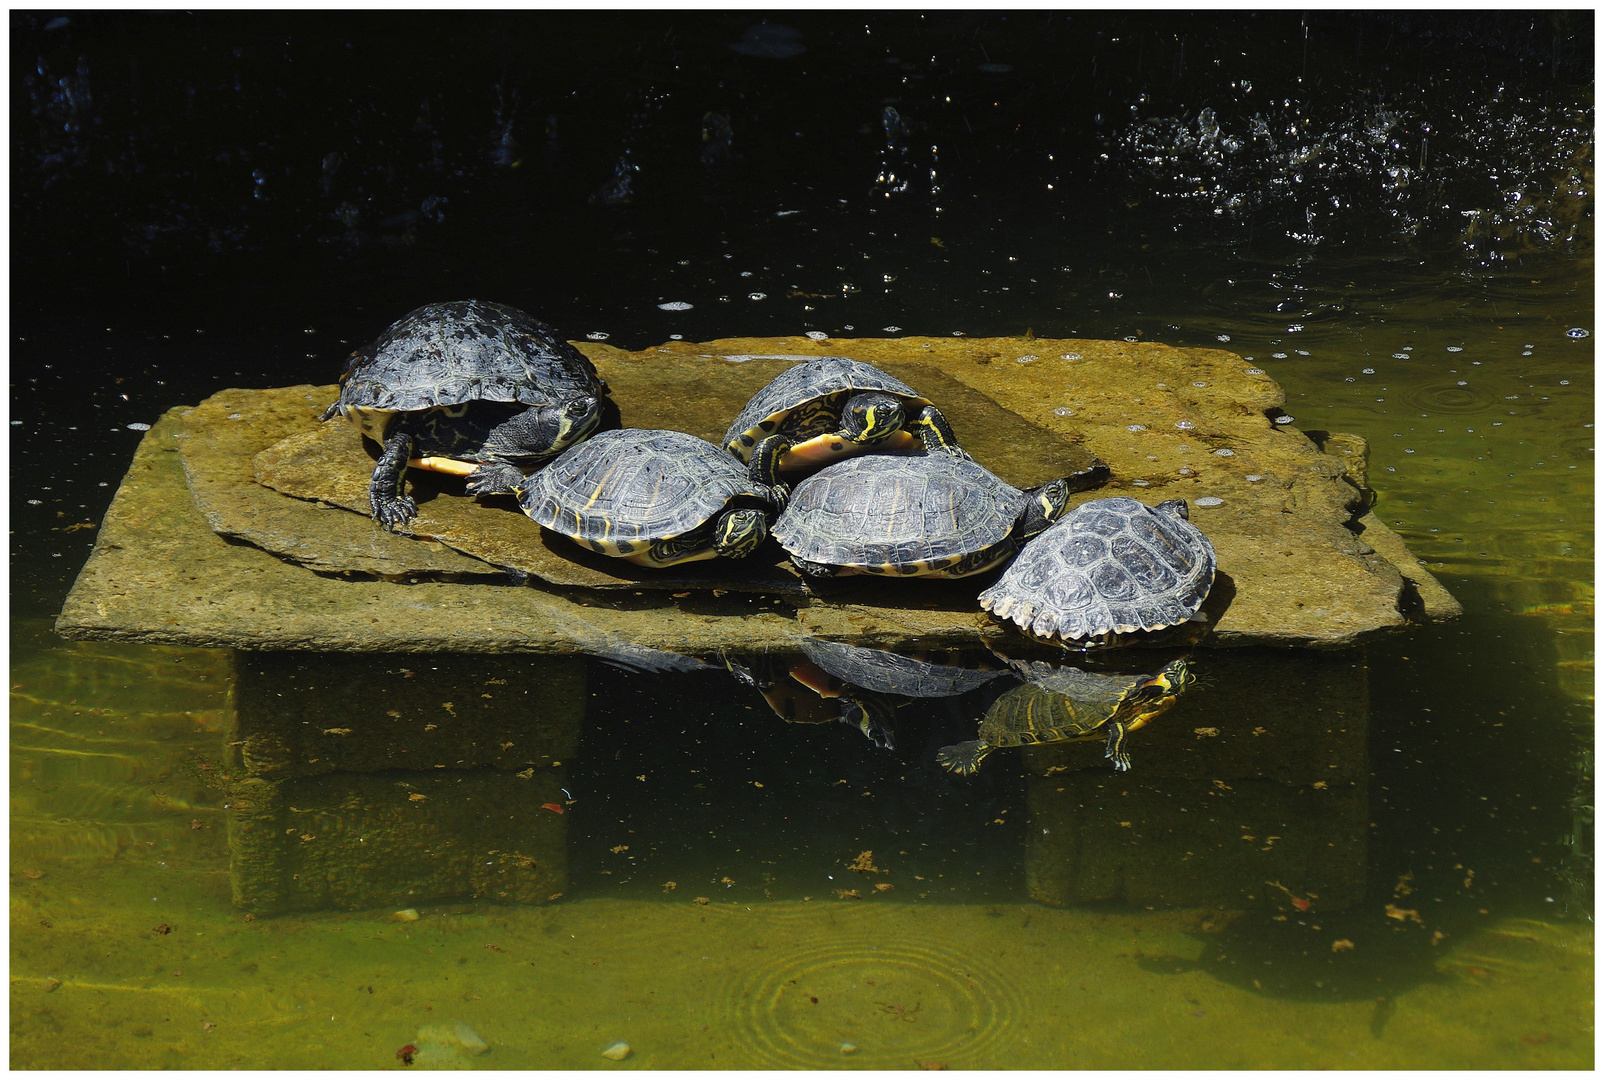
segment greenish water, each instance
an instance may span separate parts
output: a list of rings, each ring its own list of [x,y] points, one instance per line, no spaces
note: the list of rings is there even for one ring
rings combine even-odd
[[[1543,24],[1529,54],[1502,24],[1444,21],[1430,42],[1380,18],[1316,21],[1312,62],[1297,18],[1012,24],[981,18],[801,19],[809,67],[729,51],[749,19],[573,21],[547,75],[531,75],[478,24],[292,25],[280,49],[275,23],[73,17],[72,27],[13,24],[17,79],[48,66],[51,80],[12,87],[19,135],[14,291],[11,675],[11,1063],[24,1068],[388,1068],[412,1044],[415,1068],[1584,1068],[1593,1063],[1593,377],[1590,78],[1577,73],[1577,25]],[[722,673],[646,676],[590,663],[586,714],[565,772],[567,887],[540,905],[444,899],[249,917],[231,900],[244,866],[230,843],[233,664],[220,652],[61,641],[49,627],[139,436],[125,427],[226,386],[328,381],[344,351],[417,302],[461,292],[537,308],[576,338],[593,329],[624,345],[805,329],[1134,338],[1236,350],[1282,384],[1298,428],[1355,432],[1369,441],[1376,509],[1465,606],[1460,620],[1412,628],[1318,663],[1348,701],[1299,692],[1308,657],[1251,652],[1225,662],[1139,739],[1134,784],[1160,749],[1261,684],[1289,688],[1250,718],[1273,735],[1342,708],[1365,724],[1341,749],[1359,793],[1340,822],[1284,816],[1232,772],[1204,791],[1155,784],[1085,835],[1127,875],[1111,898],[1052,906],[1030,899],[1057,784],[1102,784],[1104,765],[1043,779],[1003,752],[963,784],[932,766],[941,717],[890,753],[840,725],[786,725]],[[1321,196],[1269,198],[1290,157],[1242,172],[1182,155],[1142,165],[1169,112],[1196,131],[1206,102],[1229,135],[1259,111],[1327,132]],[[447,60],[338,83],[329,112],[278,69],[290,59],[350,80],[340,44],[421,56],[432,32],[500,74],[452,96]],[[1420,93],[1410,132],[1431,121],[1436,193],[1369,184],[1424,152],[1363,141],[1359,119]],[[734,116],[737,158],[702,167],[697,119],[717,107]],[[1493,173],[1555,209],[1525,219],[1470,182]],[[1167,904],[1144,898],[1143,869],[1197,851]],[[450,192],[450,227],[390,221],[406,199]],[[633,203],[590,201],[618,156],[640,165]],[[1507,80],[1507,98],[1454,86],[1453,63]],[[1249,76],[1274,104],[1230,109],[1221,86]],[[1219,829],[1176,833],[1180,805],[1213,808]],[[882,137],[881,110],[892,98],[920,138]],[[1314,865],[1342,886],[1317,897],[1288,882]],[[524,147],[520,173],[497,162],[498,130]],[[876,177],[910,161],[917,184],[891,191]],[[1325,98],[1295,89],[1318,69],[1325,44]],[[1409,59],[1376,51],[1391,33],[1417,46]],[[403,92],[412,76],[438,92],[423,109]],[[1318,867],[1327,834],[1359,837]],[[304,106],[308,135],[275,105]],[[1103,66],[1054,64],[1090,49]],[[576,253],[554,270],[543,244]],[[459,1021],[489,1047],[468,1054]]]

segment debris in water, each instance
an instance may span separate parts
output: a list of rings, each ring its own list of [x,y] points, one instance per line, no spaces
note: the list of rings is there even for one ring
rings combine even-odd
[[[631,1051],[629,1045],[625,1042],[620,1041],[613,1044],[608,1047],[601,1052],[603,1057],[616,1061],[622,1061],[630,1055]]]

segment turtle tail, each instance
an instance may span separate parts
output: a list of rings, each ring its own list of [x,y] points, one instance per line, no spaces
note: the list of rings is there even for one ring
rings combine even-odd
[[[1109,721],[1108,726],[1108,742],[1103,756],[1111,761],[1116,772],[1128,771],[1131,766],[1130,758],[1124,747],[1127,733],[1126,725],[1119,721]]]
[[[994,748],[980,739],[939,748],[936,757],[938,764],[949,771],[962,775],[972,775],[979,767],[982,761]]]

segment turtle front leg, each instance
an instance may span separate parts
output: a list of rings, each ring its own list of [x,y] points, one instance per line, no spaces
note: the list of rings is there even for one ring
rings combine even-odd
[[[535,464],[551,458],[588,436],[596,427],[600,417],[600,399],[588,395],[561,405],[532,405],[517,412],[492,428],[485,438],[478,467],[466,477],[465,491],[474,496],[513,493],[526,479],[518,463]]]
[[[878,695],[867,692],[856,692],[850,697],[843,693],[842,698],[845,703],[840,718],[841,722],[857,728],[878,747],[888,750],[895,750],[896,716],[896,704]]]
[[[1112,761],[1114,770],[1118,772],[1128,771],[1131,767],[1130,757],[1124,748],[1128,728],[1124,723],[1111,720],[1108,724],[1109,731],[1107,745],[1105,749],[1104,756]]]
[[[413,433],[405,424],[393,424],[384,441],[383,450],[372,473],[369,495],[373,518],[386,527],[392,529],[407,523],[416,516],[416,501],[404,493],[404,478],[414,442]]]

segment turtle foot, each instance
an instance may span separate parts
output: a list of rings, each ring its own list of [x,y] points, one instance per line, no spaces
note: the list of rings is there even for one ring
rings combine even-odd
[[[474,497],[501,494],[515,494],[517,489],[525,482],[525,475],[514,466],[503,463],[484,463],[467,476],[465,483],[465,491]]]
[[[981,740],[975,740],[939,748],[936,757],[937,763],[949,771],[964,776],[971,775],[978,770],[981,762],[991,748]]]
[[[374,519],[387,528],[394,529],[410,522],[417,514],[416,502],[412,497],[404,495],[374,497],[370,495],[373,510],[372,515]]]

